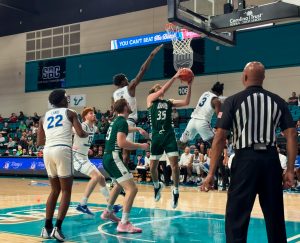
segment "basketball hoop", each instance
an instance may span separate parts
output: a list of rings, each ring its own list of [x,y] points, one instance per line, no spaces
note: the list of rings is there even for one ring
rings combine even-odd
[[[171,23],[167,23],[165,28],[167,33],[172,41],[173,49],[173,65],[176,71],[180,68],[191,68],[193,64],[193,50],[190,45],[191,45],[191,41],[194,35],[190,35],[188,30],[182,28]]]

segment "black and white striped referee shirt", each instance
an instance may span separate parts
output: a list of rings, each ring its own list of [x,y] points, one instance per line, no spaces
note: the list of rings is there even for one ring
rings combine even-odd
[[[251,147],[255,144],[261,143],[266,145],[275,146],[276,142],[276,137],[275,132],[278,125],[282,131],[295,126],[287,105],[283,99],[259,86],[251,86],[243,91],[232,96],[226,99],[219,114],[216,127],[228,130],[233,130],[233,144],[236,149]]]

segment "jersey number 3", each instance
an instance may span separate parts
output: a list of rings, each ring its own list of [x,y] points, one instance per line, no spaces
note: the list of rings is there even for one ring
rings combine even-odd
[[[200,107],[202,107],[205,103],[207,101],[207,97],[204,97],[199,104]]]
[[[63,118],[63,116],[61,115],[56,115],[55,117],[53,116],[48,117],[47,121],[49,122],[47,128],[47,129],[51,129],[51,128],[63,126],[62,122]]]

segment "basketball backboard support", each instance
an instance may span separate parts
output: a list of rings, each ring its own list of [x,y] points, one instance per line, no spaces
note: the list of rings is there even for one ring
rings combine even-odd
[[[201,34],[212,40],[224,45],[230,46],[234,46],[236,41],[236,31],[242,29],[269,24],[276,24],[288,21],[300,21],[300,0],[280,0],[278,1],[270,0],[197,0],[168,0],[168,20],[173,23],[182,27]]]

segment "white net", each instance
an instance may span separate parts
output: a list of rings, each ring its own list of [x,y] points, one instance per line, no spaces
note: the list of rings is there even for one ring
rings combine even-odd
[[[191,68],[193,64],[193,50],[191,47],[191,42],[192,38],[189,38],[188,31],[177,26],[169,22],[166,26],[166,31],[172,41],[173,49],[173,65],[176,71],[180,68]]]
[[[187,31],[186,29],[183,29],[178,26],[174,25],[175,24],[168,23],[166,26],[166,31],[171,39],[172,40],[173,50],[173,54],[177,54],[181,55],[184,54],[188,54],[193,53],[193,51],[191,47],[191,42],[192,38],[184,38],[184,33],[188,32]]]

